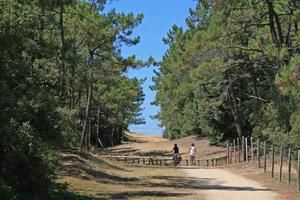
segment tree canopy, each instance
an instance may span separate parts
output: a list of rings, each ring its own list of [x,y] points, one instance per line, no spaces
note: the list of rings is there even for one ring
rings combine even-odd
[[[164,137],[175,138],[193,134],[210,137],[213,142],[223,141],[227,139],[251,135],[255,137],[271,141],[276,144],[283,142],[298,148],[300,144],[299,113],[300,106],[299,97],[299,61],[300,44],[298,27],[300,14],[300,6],[298,1],[294,0],[210,0],[198,0],[196,8],[190,10],[190,15],[186,20],[188,28],[184,30],[174,25],[164,40],[169,47],[161,63],[159,71],[154,79],[155,83],[153,89],[158,91],[154,103],[160,106],[161,110],[156,117],[161,121],[161,125],[165,128]]]
[[[53,181],[55,177],[56,158],[53,150],[64,147],[79,146],[89,150],[92,145],[103,147],[115,145],[121,142],[123,131],[127,129],[130,124],[139,124],[145,122],[141,116],[141,107],[144,97],[141,85],[144,80],[132,79],[128,78],[125,74],[130,67],[136,68],[145,66],[152,62],[152,57],[147,61],[138,60],[135,56],[125,57],[121,56],[121,46],[126,45],[131,46],[139,43],[139,37],[132,37],[133,29],[140,24],[143,18],[143,13],[139,15],[119,13],[114,10],[103,12],[107,1],[47,0],[3,0],[0,4],[0,63],[1,67],[0,80],[1,93],[0,98],[0,187],[1,199],[49,199],[53,190]]]

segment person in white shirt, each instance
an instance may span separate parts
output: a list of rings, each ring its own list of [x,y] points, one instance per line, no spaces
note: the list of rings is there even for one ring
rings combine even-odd
[[[194,144],[191,144],[190,151],[189,149],[190,160],[190,164],[191,166],[197,164],[195,162],[196,148]]]

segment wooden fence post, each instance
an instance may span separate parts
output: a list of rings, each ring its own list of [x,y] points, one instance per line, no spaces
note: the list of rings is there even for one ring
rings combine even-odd
[[[253,139],[254,138],[250,137],[251,148],[251,152],[252,164],[254,164],[254,154],[253,143]]]
[[[242,147],[242,160],[244,163],[245,159],[245,149],[244,145],[245,139],[244,141],[244,136],[242,136],[242,145],[241,143]]]
[[[234,150],[234,163],[236,163],[236,142],[234,138],[233,142]]]
[[[289,148],[288,157],[288,184],[290,188],[291,185],[291,148]]]
[[[274,150],[274,146],[272,143],[272,170],[271,175],[273,179],[274,177],[274,154],[275,154]]]
[[[281,145],[280,150],[280,171],[279,180],[281,183],[282,179],[282,173],[283,159],[283,145]]]
[[[227,141],[227,166],[229,163],[229,143]]]
[[[238,153],[238,161],[240,164],[240,140],[241,139],[237,138],[237,143],[238,149],[237,147]]]
[[[267,163],[266,160],[267,162],[267,158],[266,145],[266,141],[264,141],[264,173],[266,173],[266,167]]]
[[[248,153],[248,140],[246,136],[245,138],[245,150],[246,162],[250,161],[249,160]]]
[[[260,141],[261,140],[257,139],[257,160],[258,168],[262,167],[261,166],[260,161]]]
[[[298,170],[298,174],[297,187],[298,191],[300,191],[300,150],[298,150],[298,168],[297,172]]]

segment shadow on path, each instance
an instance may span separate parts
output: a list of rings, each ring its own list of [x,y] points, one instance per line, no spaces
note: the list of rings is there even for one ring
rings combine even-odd
[[[127,147],[117,148],[119,147],[115,148],[109,149],[109,154],[112,155],[121,155],[123,156],[132,154],[138,151],[138,149],[136,149]]]
[[[171,151],[156,150],[152,151],[142,152],[135,153],[135,155],[142,156],[153,156],[151,157],[156,156],[169,156],[173,155],[169,152]]]
[[[128,192],[112,193],[101,193],[97,195],[105,196],[106,197],[102,199],[106,199],[108,200],[113,199],[130,199],[136,197],[158,197],[156,198],[163,197],[174,197],[172,198],[186,197],[190,195],[191,194],[185,193],[166,192],[164,191],[132,191]]]

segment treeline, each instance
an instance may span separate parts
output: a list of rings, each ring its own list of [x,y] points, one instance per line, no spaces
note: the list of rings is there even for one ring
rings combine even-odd
[[[127,129],[128,125],[143,123],[140,113],[140,106],[144,98],[141,86],[142,80],[130,79],[124,75],[129,67],[139,67],[147,65],[151,60],[145,62],[138,60],[133,56],[125,58],[121,56],[120,48],[124,45],[132,46],[138,43],[140,38],[131,36],[133,29],[142,22],[143,15],[138,15],[118,13],[114,10],[103,12],[107,1],[103,0],[91,1],[63,0],[0,0],[0,64],[1,68],[0,79],[0,176],[0,193],[1,199],[47,199],[54,198],[51,192],[55,186],[53,182],[56,169],[56,157],[53,150],[60,147],[79,146],[89,150],[92,145],[104,147],[111,146],[120,143],[123,131]]]
[[[300,2],[296,0],[198,0],[196,8],[189,11],[190,15],[186,20],[188,28],[185,30],[174,25],[164,40],[169,47],[161,63],[160,70],[154,79],[155,84],[152,88],[158,92],[154,103],[161,107],[161,111],[156,116],[165,128],[164,137],[175,138],[193,134],[210,137],[213,143],[233,138],[252,135],[254,137],[277,144],[284,143],[295,148],[300,148],[300,36],[299,28],[300,16]]]

